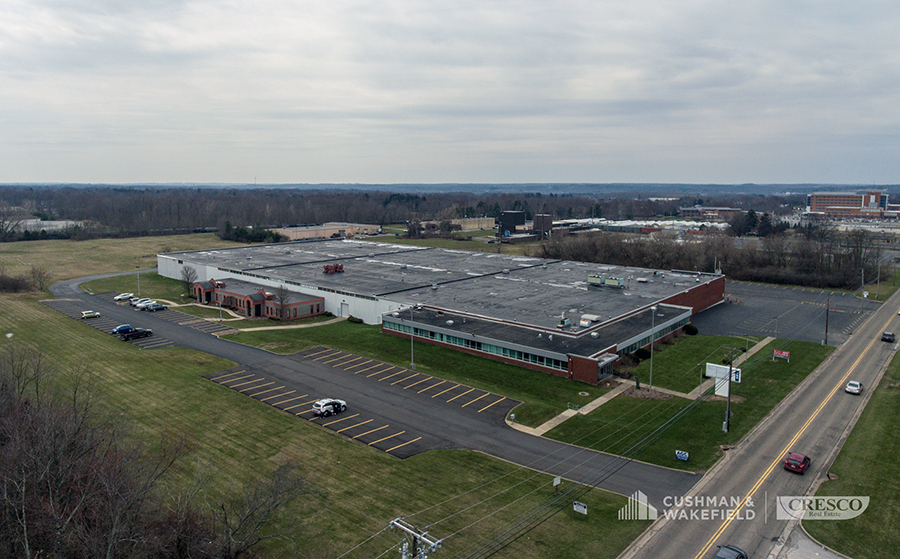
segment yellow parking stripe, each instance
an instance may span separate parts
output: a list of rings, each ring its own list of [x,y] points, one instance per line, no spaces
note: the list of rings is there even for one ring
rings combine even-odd
[[[281,393],[264,398],[259,401],[264,402],[270,399],[279,397],[287,395],[296,392],[296,390],[292,390],[287,392]]]
[[[408,386],[404,387],[404,390],[412,387],[427,381],[430,380],[431,380],[435,377],[428,377],[428,378],[421,380]]]
[[[362,373],[379,366],[383,365],[383,363],[377,362],[376,363],[376,364],[369,367],[365,369],[355,372],[354,374],[358,374]]]
[[[352,366],[344,370],[349,370],[372,362],[374,360],[369,359],[365,361]]]
[[[405,431],[402,431],[372,442],[368,443],[368,446],[370,446],[378,443],[391,438],[401,435],[405,433]]]
[[[372,421],[373,421],[373,419],[369,419],[360,423],[355,424],[336,431],[336,433],[340,433],[347,430],[363,425],[364,425]]]
[[[385,452],[389,453],[399,448],[417,441],[421,439],[423,437],[417,437],[417,438],[401,444],[387,450]]]
[[[216,377],[210,378],[210,380],[215,381],[219,379],[238,374],[245,372],[245,370],[242,370],[230,373]]]
[[[339,350],[327,355],[325,355],[321,357],[313,359],[314,360],[319,361],[319,360],[328,358],[343,353]]]
[[[346,365],[349,363],[363,359],[364,358],[360,356],[361,357],[357,357],[351,360],[340,364],[341,366]],[[347,368],[343,369],[346,370],[347,370]]]
[[[349,416],[339,419],[323,424],[323,426],[326,426],[344,421],[359,416],[359,414],[355,414],[350,416]]]
[[[281,386],[276,387],[262,391],[257,393],[251,394],[249,396],[253,397],[270,392],[272,391],[281,389],[285,387],[285,385],[281,385]]]
[[[380,430],[388,427],[388,425],[384,425],[384,426],[359,434],[351,438],[355,439],[360,437]]]
[[[307,396],[308,396],[308,394],[304,394],[304,395],[299,396],[282,401],[277,402],[272,404],[274,406],[293,401],[297,399],[303,398]]]
[[[481,409],[477,411],[479,413],[504,400],[505,400],[505,397],[501,397],[501,398],[495,401]]]
[[[429,390],[446,382],[445,380],[441,380],[441,381],[435,384],[423,389],[419,391],[417,391],[417,393],[421,393]]]
[[[316,399],[305,402],[303,402],[299,404],[286,408],[284,408],[284,412],[285,411],[298,407],[308,405],[313,403],[317,400]],[[307,413],[305,412],[300,412],[294,415],[299,415],[302,413]],[[309,411],[313,411],[311,410],[306,410]]]
[[[220,383],[224,385],[230,382],[233,382],[245,379],[251,377],[255,376],[256,375],[252,373],[243,376],[232,379],[227,380]]]
[[[243,393],[249,390],[253,390],[274,384],[276,383],[273,381],[264,384],[250,387],[240,390],[239,392]]]
[[[349,355],[342,354],[337,357],[336,358],[321,362],[324,364],[328,364],[339,360],[344,358],[348,356]],[[343,352],[338,352],[339,354]]]
[[[472,388],[467,391],[461,394],[454,397],[447,401],[447,402],[451,402],[456,399],[469,393],[475,390],[476,389]]]
[[[461,407],[465,407],[489,395],[491,393],[487,392],[486,393],[473,400],[472,400],[461,406]]]
[[[325,352],[332,351],[332,349],[330,348],[325,348],[321,350],[304,356],[304,357],[308,359]]]
[[[414,374],[399,380],[392,383],[391,384],[392,386],[405,381],[409,379],[419,375],[421,373],[414,373]],[[379,383],[381,380],[385,380],[380,378]]]
[[[432,398],[434,398],[443,394],[456,388],[460,386],[460,384],[456,384],[456,385],[441,392],[432,396]]]
[[[381,379],[379,379],[379,382],[393,377],[408,371],[404,369],[401,369],[401,370],[393,374],[388,376]],[[372,375],[368,375],[368,377],[370,377],[374,375],[373,373]],[[390,370],[390,367],[389,369],[386,370]]]
[[[251,380],[239,384],[228,386],[231,388],[237,388],[237,387],[262,381],[266,380],[265,377],[258,377],[258,378]],[[251,375],[249,376],[253,376],[255,375]]]

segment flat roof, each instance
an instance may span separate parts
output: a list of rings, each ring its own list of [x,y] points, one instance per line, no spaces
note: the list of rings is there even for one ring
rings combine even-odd
[[[475,252],[351,240],[320,240],[166,254],[189,263],[206,265],[281,281],[393,300],[405,304],[420,304],[493,319],[543,328],[555,328],[563,314],[577,324],[582,314],[596,315],[604,322],[648,306],[720,277],[716,274],[671,271],[557,260],[484,252]],[[587,282],[591,274],[623,279],[624,287],[595,287]],[[343,264],[344,273],[324,274],[324,264]]]

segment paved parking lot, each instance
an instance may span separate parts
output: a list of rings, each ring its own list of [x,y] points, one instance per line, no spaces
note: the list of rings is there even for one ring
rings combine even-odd
[[[274,407],[401,458],[436,448],[450,448],[454,446],[449,433],[442,433],[440,421],[426,426],[424,415],[418,416],[420,407],[439,405],[447,412],[467,416],[487,423],[502,424],[508,412],[520,402],[497,394],[331,348],[319,346],[272,362],[260,363],[250,367],[240,367],[208,375],[208,379]],[[313,416],[311,405],[324,396],[344,399],[348,405],[347,412],[329,417]],[[329,382],[323,386],[315,376],[305,374],[311,366],[328,374]],[[330,375],[341,375],[342,380]],[[355,398],[354,393],[365,396]]]
[[[100,312],[101,316],[97,318],[81,319],[81,312],[87,309],[82,301],[77,299],[56,299],[41,301],[46,305],[59,312],[93,327],[108,334],[118,325],[123,324],[121,320],[107,316],[101,308]],[[160,336],[154,331],[153,336],[131,340],[127,342],[145,349],[152,349],[174,345],[172,341]],[[139,323],[132,326],[140,327]],[[113,295],[109,295],[111,301]]]
[[[726,302],[695,315],[693,322],[701,334],[767,336],[822,344],[826,338],[826,305],[829,309],[828,318],[827,346],[839,346],[876,309],[880,307],[880,302],[862,299],[848,293],[827,291],[816,289],[727,281],[725,289]]]

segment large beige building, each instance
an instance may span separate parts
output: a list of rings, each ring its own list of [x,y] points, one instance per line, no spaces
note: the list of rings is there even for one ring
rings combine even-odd
[[[364,235],[378,233],[382,228],[378,225],[348,223],[340,222],[330,222],[320,225],[282,228],[274,229],[275,232],[286,237],[291,240],[321,239],[336,238],[351,238],[358,235]]]

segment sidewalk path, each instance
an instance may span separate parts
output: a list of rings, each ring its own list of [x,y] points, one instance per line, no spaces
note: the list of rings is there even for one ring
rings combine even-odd
[[[577,409],[568,409],[536,428],[527,427],[507,420],[507,424],[520,431],[534,435],[540,436],[574,416],[588,414],[627,390],[635,386],[635,381],[623,379],[616,379],[618,385],[608,392],[602,395],[593,401]],[[715,379],[708,379],[689,393],[685,393],[657,387],[654,391],[678,397],[694,400],[714,386]],[[737,366],[743,363],[776,338],[766,337],[733,361],[733,365]]]

